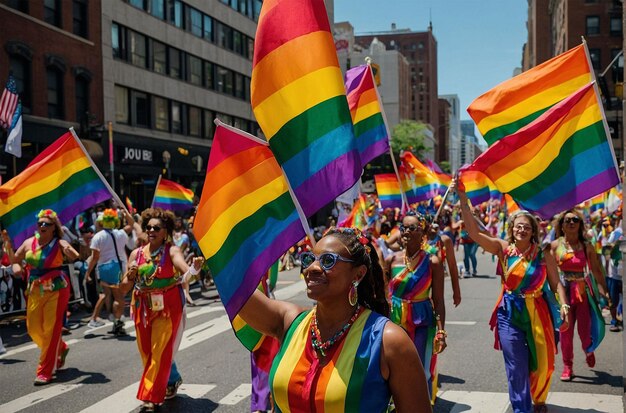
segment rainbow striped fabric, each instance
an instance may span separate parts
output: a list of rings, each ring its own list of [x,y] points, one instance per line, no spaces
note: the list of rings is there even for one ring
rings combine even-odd
[[[26,239],[34,234],[37,228],[36,214],[42,209],[51,209],[56,211],[61,223],[67,223],[84,210],[111,197],[109,190],[92,165],[92,161],[71,133],[67,132],[50,145],[31,162],[24,171],[0,187],[0,221],[11,237],[16,248]]]
[[[156,188],[152,206],[173,211],[185,211],[193,208],[193,201],[194,195],[193,191],[175,182],[161,178]]]
[[[374,176],[376,189],[380,203],[383,208],[402,208],[402,199],[400,189],[400,184],[395,174],[378,174]]]
[[[262,5],[255,41],[251,88],[251,102],[254,114],[278,162],[283,169],[306,216],[310,216],[351,187],[360,178],[362,167],[353,132],[352,122],[344,85],[323,0],[265,0]]]
[[[399,168],[402,182],[402,187],[406,194],[409,204],[411,204],[432,199],[439,193],[440,189],[439,181],[435,173],[419,161],[411,152],[406,151],[401,154],[401,159],[403,168]]]
[[[487,143],[491,145],[498,140],[515,132],[529,124],[551,107],[569,96],[592,81],[592,77],[586,53],[586,48],[583,44],[551,59],[502,83],[475,99],[467,109]]]
[[[476,159],[469,169],[484,172],[501,192],[510,194],[521,207],[534,212],[546,219],[616,185],[619,181],[615,158],[604,126],[602,112],[592,82],[553,107],[532,123],[514,134],[498,141]]]
[[[222,301],[231,320],[235,318],[240,309],[257,287],[262,276],[281,255],[305,236],[296,208],[289,192],[287,183],[276,160],[267,146],[246,137],[244,132],[219,124],[216,130],[208,164],[205,182],[194,225],[194,234],[211,270]]]
[[[424,163],[436,176],[439,182],[439,190],[441,194],[444,194],[449,186],[452,180],[452,176],[446,173],[441,169],[437,163],[430,159],[425,159]]]
[[[389,139],[381,105],[370,65],[361,65],[347,70],[345,77],[345,86],[355,135],[362,165],[365,165],[376,157],[389,151]]]
[[[494,185],[488,177],[483,172],[472,170],[464,170],[462,168],[459,177],[460,181],[464,184],[465,190],[467,196],[473,205],[477,205],[488,200],[492,197],[492,191],[497,191]]]

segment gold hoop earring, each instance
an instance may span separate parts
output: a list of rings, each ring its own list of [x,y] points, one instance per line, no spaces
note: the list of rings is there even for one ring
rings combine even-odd
[[[357,281],[353,281],[348,296],[349,304],[354,307],[357,304],[358,300],[358,292],[357,288],[359,284]]]

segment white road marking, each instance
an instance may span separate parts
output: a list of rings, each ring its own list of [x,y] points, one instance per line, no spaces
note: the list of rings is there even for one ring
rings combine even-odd
[[[33,349],[37,349],[37,345],[33,343],[30,344],[18,347],[14,349],[9,350],[4,354],[0,356],[0,359],[10,358],[12,356],[19,353]],[[72,339],[65,342],[69,346],[79,342],[83,340],[77,339]]]
[[[243,383],[245,384],[241,384],[227,395],[218,402],[219,405],[234,405],[245,399],[251,395],[251,384],[247,383]]]
[[[61,384],[59,385],[49,385],[43,389],[24,396],[2,405],[0,405],[0,412],[7,413],[12,413],[29,408],[35,405],[64,393],[68,392],[82,386],[84,384]]]
[[[202,315],[209,313],[221,311],[225,311],[225,308],[222,306],[215,306],[213,307],[207,307],[201,308],[197,310],[192,311],[188,311],[187,315],[187,319],[189,319]]]
[[[450,321],[446,320],[445,324],[448,325],[457,325],[470,326],[475,325],[478,323],[475,321]]]
[[[188,329],[184,331],[182,340],[180,345],[179,350],[183,350],[217,335],[232,328],[227,315],[223,315],[223,316],[216,318]]]
[[[279,300],[287,300],[299,294],[305,290],[305,285],[304,281],[300,280],[287,287],[283,288],[275,291],[275,298]]]

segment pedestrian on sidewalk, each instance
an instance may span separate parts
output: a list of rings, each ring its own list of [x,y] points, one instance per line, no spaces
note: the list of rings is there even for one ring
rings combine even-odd
[[[582,213],[575,209],[571,209],[562,213],[557,219],[555,231],[558,238],[551,243],[551,251],[559,266],[561,283],[563,284],[571,310],[569,314],[569,329],[561,333],[561,348],[564,367],[560,380],[565,381],[571,381],[574,375],[573,370],[573,361],[574,357],[573,348],[574,326],[578,323],[577,329],[586,358],[587,365],[592,369],[595,365],[595,351],[604,337],[605,332],[604,321],[599,303],[600,299],[607,299],[611,305],[600,261],[594,247],[585,237],[586,231]]]
[[[203,257],[195,257],[192,266],[188,266],[180,248],[172,244],[175,217],[173,213],[159,208],[148,208],[141,213],[142,228],[148,235],[148,244],[133,251],[130,256],[130,265],[125,277],[134,284],[131,306],[131,314],[133,318],[137,335],[137,345],[142,358],[144,368],[138,391],[137,398],[143,402],[142,412],[152,412],[167,399],[174,397],[182,381],[173,361],[181,339],[185,323],[185,301],[182,283],[199,274],[204,261]]]
[[[620,220],[609,237],[609,244],[611,247],[609,257],[609,270],[607,276],[607,285],[610,298],[610,307],[611,321],[610,332],[619,332],[623,327],[623,318],[622,314],[618,314],[618,308],[622,300],[622,275],[623,257],[620,249],[620,245],[623,240],[623,234],[621,222]],[[618,315],[621,317],[618,320]]]
[[[495,334],[495,349],[502,349],[508,382],[510,403],[515,413],[547,412],[546,402],[553,372],[556,352],[556,330],[566,317],[569,307],[564,288],[559,282],[557,265],[549,250],[541,248],[537,219],[527,211],[520,210],[509,217],[506,241],[480,231],[473,217],[465,190],[459,188],[456,177],[450,185],[450,190],[456,190],[460,200],[461,211],[469,236],[488,252],[497,255],[499,261],[498,272],[501,278],[502,290],[491,318],[490,325]],[[555,295],[556,291],[562,301],[559,309]]]
[[[28,297],[26,317],[27,323],[27,330],[33,341],[41,350],[35,385],[44,385],[51,382],[54,371],[63,367],[69,348],[61,338],[64,316],[70,296],[70,285],[69,276],[63,269],[63,261],[65,256],[70,262],[78,258],[78,252],[66,241],[62,239],[63,235],[62,227],[55,211],[48,209],[40,211],[36,216],[38,229],[36,235],[25,240],[14,253],[14,269],[16,273],[28,272],[28,282],[27,291]]]

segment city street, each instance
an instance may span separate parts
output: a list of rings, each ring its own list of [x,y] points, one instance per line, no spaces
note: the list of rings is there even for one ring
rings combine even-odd
[[[70,319],[75,326],[70,335],[64,337],[71,349],[64,369],[59,371],[53,384],[42,387],[33,387],[38,351],[29,339],[23,322],[2,325],[0,332],[9,353],[0,356],[0,412],[113,412],[117,413],[137,411],[140,403],[135,397],[141,372],[141,361],[136,347],[132,322],[126,320],[126,330],[132,335],[118,340],[107,334],[111,324],[89,331],[86,326],[87,319],[75,315]],[[482,255],[479,248],[478,277],[461,280],[462,302],[458,308],[453,308],[449,280],[446,281],[448,348],[439,358],[440,390],[434,412],[509,412],[506,378],[501,354],[493,349],[493,335],[487,326],[499,289],[499,280],[494,277],[495,265],[488,254]],[[185,380],[177,398],[166,402],[160,411],[171,412],[249,412],[250,374],[250,361],[248,353],[237,341],[214,289],[202,294],[197,286],[192,292],[197,305],[188,309],[187,326],[177,358],[178,367]],[[577,337],[574,370],[576,376],[571,384],[558,381],[562,365],[559,354],[548,404],[551,412],[623,412],[622,333],[610,333],[607,328],[606,337],[596,354],[597,364],[593,369],[587,368]],[[290,300],[303,305],[311,304],[304,294],[304,286],[296,269],[279,275],[277,298]]]

